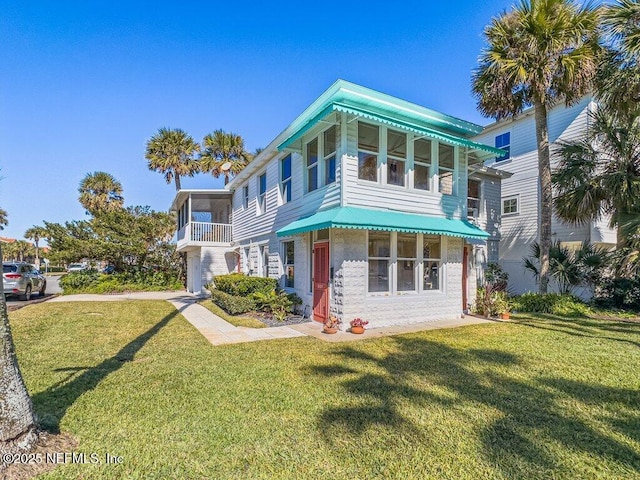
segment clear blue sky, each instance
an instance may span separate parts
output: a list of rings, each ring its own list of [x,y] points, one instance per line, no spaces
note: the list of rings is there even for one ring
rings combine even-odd
[[[338,77],[471,121],[486,125],[470,93],[470,75],[483,45],[482,30],[492,17],[511,7],[511,0],[468,0],[459,2],[324,2],[309,4],[297,2],[200,2],[44,1],[4,3],[0,24],[1,56],[0,93],[0,206],[9,212],[9,225],[0,235],[21,238],[27,228],[44,220],[58,222],[86,217],[77,200],[79,181],[89,172],[101,170],[113,174],[123,185],[126,205],[148,205],[157,210],[167,210],[175,194],[175,186],[166,184],[160,174],[148,171],[144,154],[146,141],[161,127],[182,128],[200,142],[205,134],[219,128],[243,135],[249,150],[265,146]],[[206,188],[220,186],[211,176],[201,175],[184,181],[183,188]]]

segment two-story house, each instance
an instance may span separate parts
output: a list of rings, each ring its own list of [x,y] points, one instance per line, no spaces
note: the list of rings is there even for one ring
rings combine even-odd
[[[480,126],[339,79],[319,97],[222,190],[181,190],[171,206],[178,216],[178,249],[187,253],[189,291],[198,291],[217,274],[233,271],[278,278],[282,287],[302,297],[308,315],[321,322],[333,313],[346,321],[358,316],[370,321],[371,327],[459,317],[476,295],[476,263],[498,258],[500,182],[506,174],[483,165],[483,160],[503,155],[505,151],[470,139],[483,131]]]
[[[530,249],[533,242],[539,241],[540,209],[540,190],[534,113],[531,109],[513,119],[506,119],[488,125],[481,134],[474,137],[475,141],[492,145],[505,150],[505,154],[486,163],[490,166],[511,173],[502,181],[501,218],[500,264],[509,275],[509,289],[518,294],[528,291],[538,291],[535,279],[523,266],[523,258],[531,255]],[[596,106],[591,97],[586,97],[571,107],[560,104],[551,109],[548,114],[549,138],[551,149],[551,164],[554,169],[558,162],[557,148],[560,141],[572,141],[584,138],[589,128],[589,114]],[[552,223],[552,239],[575,250],[585,241],[607,248],[616,247],[616,232],[608,227],[609,219],[605,218],[582,226],[570,225],[554,217]]]

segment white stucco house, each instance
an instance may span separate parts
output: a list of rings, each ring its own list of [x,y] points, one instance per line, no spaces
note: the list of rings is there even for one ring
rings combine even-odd
[[[253,161],[222,190],[180,190],[171,207],[178,215],[177,250],[187,253],[188,291],[199,292],[216,275],[235,271],[278,278],[282,287],[299,295],[310,317],[321,322],[333,313],[346,321],[361,316],[373,327],[459,317],[474,300],[477,270],[486,262],[499,259],[501,182],[511,174],[486,166],[484,160],[505,155],[506,151],[472,138],[482,133],[482,127],[340,79],[321,95],[261,152]]]
[[[503,178],[501,192],[501,238],[499,248],[499,263],[508,274],[510,291],[519,294],[529,291],[537,291],[537,285],[532,275],[523,268],[523,257],[530,256],[530,244],[539,240],[540,210],[540,191],[534,113],[531,109],[513,119],[505,119],[487,126],[474,140],[508,150],[505,155],[490,160],[485,164],[512,174]],[[591,97],[586,97],[570,108],[560,103],[549,111],[548,120],[552,170],[557,166],[558,156],[554,153],[559,141],[571,141],[583,138],[589,127],[589,112],[597,108]],[[616,246],[616,231],[608,227],[609,217],[583,226],[570,225],[554,217],[552,224],[552,238],[571,248],[578,248],[583,240],[608,249]],[[589,296],[588,292],[577,292]]]

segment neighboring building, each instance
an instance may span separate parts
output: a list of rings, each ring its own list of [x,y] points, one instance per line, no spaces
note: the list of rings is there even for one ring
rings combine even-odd
[[[278,278],[282,287],[301,296],[307,314],[320,321],[335,313],[346,322],[357,316],[367,319],[373,327],[459,317],[475,298],[476,274],[475,263],[498,258],[500,182],[507,175],[483,165],[484,160],[506,152],[469,139],[481,132],[482,127],[363,87],[339,80],[318,98],[222,190],[183,190],[177,193],[171,209],[178,215],[178,250],[187,253],[188,290],[198,292],[217,274],[238,271],[248,274]],[[469,178],[473,197],[467,196]]]
[[[540,207],[540,193],[534,111],[530,109],[514,119],[503,120],[487,126],[480,135],[473,137],[475,141],[492,145],[507,150],[508,153],[486,164],[508,172],[513,175],[502,182],[501,214],[502,220],[500,248],[500,263],[509,276],[509,287],[512,292],[520,294],[529,291],[537,291],[537,285],[532,275],[523,268],[523,257],[529,256],[531,243],[539,241]],[[557,167],[558,159],[554,153],[559,141],[569,141],[583,138],[589,127],[589,111],[596,107],[589,96],[575,105],[567,108],[562,103],[549,111],[548,118],[552,168]],[[616,232],[608,227],[608,218],[582,226],[569,225],[554,217],[552,225],[552,240],[559,241],[571,248],[578,248],[584,240],[611,249],[616,244]]]

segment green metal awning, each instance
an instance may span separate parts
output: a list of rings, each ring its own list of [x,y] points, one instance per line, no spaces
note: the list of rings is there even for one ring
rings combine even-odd
[[[453,219],[385,210],[378,210],[354,207],[337,207],[332,209],[318,212],[308,217],[297,220],[277,231],[277,235],[281,237],[299,234],[322,229],[335,228],[392,231],[414,233],[424,233],[483,240],[489,237],[488,233],[465,220]]]

